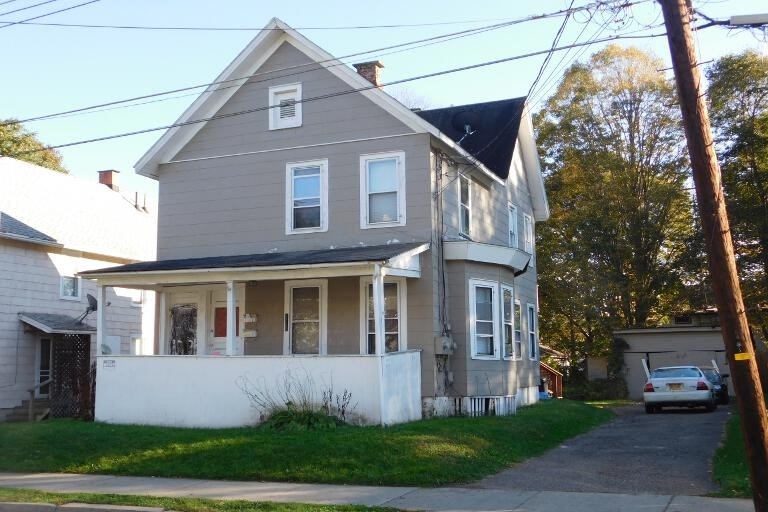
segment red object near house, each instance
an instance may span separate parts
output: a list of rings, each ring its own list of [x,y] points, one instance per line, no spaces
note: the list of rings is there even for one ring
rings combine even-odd
[[[541,378],[546,380],[549,386],[549,391],[551,391],[554,398],[562,398],[563,394],[562,374],[550,366],[543,362],[540,362],[540,372]]]

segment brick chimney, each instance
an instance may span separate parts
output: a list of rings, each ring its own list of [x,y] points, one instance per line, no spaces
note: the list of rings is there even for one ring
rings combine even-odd
[[[354,64],[353,65],[359,74],[374,85],[378,87],[381,87],[380,76],[380,69],[385,66],[378,60],[376,61],[372,61]]]
[[[114,191],[119,191],[118,181],[118,177],[119,171],[115,170],[105,170],[101,171],[98,171],[99,177],[99,183],[104,185],[108,187]]]

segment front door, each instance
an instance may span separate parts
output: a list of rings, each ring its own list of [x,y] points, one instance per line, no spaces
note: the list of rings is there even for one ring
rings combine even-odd
[[[307,280],[305,281],[292,281],[286,282],[285,295],[285,341],[284,353],[289,354],[325,354],[325,346],[327,287],[325,280]]]
[[[198,305],[193,303],[187,303],[183,304],[173,304],[170,309],[170,325],[169,348],[169,354],[174,355],[195,355],[197,352],[197,327]]]
[[[40,384],[50,379],[52,375],[52,338],[40,338],[38,346],[38,353],[36,373],[36,384]],[[37,388],[35,394],[36,398],[48,398],[50,394],[50,383]]]
[[[213,345],[212,349],[213,353],[219,352],[223,354],[226,350],[227,322],[227,302],[215,300],[212,305],[213,329]],[[239,322],[240,316],[239,307],[236,307],[236,315],[235,336],[240,336],[240,329]]]

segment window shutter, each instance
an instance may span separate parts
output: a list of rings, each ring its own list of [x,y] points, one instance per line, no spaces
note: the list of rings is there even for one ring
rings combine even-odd
[[[280,119],[284,119],[293,118],[296,116],[296,100],[293,98],[288,99],[280,100],[279,107],[279,115]]]

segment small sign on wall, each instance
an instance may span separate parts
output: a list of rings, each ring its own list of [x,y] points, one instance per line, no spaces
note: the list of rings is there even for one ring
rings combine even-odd
[[[114,359],[104,359],[103,361],[102,368],[105,370],[114,371],[116,368],[116,360]]]

